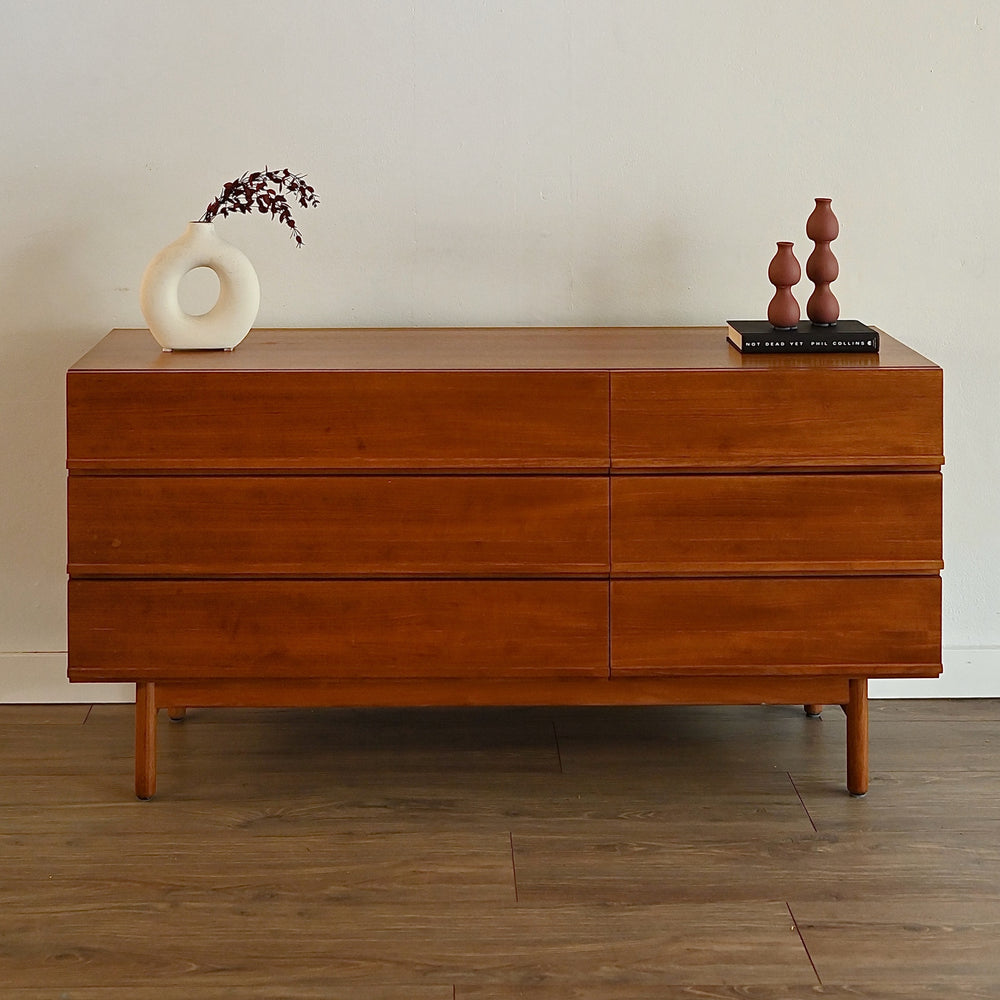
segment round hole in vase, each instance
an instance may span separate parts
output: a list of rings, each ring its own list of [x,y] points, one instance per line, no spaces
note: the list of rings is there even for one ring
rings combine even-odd
[[[207,314],[219,300],[221,285],[215,270],[206,266],[199,266],[188,271],[181,279],[179,287],[179,303],[182,310],[193,317]]]
[[[244,339],[252,326],[259,309],[260,291],[256,272],[245,254],[218,236],[213,222],[190,222],[181,237],[170,244],[154,257],[144,273],[140,290],[140,306],[152,335],[164,350],[232,349]],[[181,305],[181,284],[187,274],[199,268],[208,268],[214,272],[219,284],[218,299],[204,314],[191,314]]]

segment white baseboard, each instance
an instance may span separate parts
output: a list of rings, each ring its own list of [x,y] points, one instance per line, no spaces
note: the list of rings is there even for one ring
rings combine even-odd
[[[134,684],[69,684],[66,675],[67,663],[65,652],[0,653],[0,704],[127,703],[134,701]],[[1000,698],[1000,647],[954,648],[944,649],[944,671],[940,678],[872,680],[869,686],[870,697],[879,699]]]
[[[102,703],[135,702],[135,688],[133,684],[71,684],[67,678],[67,654],[63,652],[0,652],[0,704],[19,704]]]
[[[943,674],[937,678],[923,678],[872,680],[869,684],[869,697],[881,699],[922,699],[995,698],[1000,697],[1000,647],[945,647],[943,651]]]

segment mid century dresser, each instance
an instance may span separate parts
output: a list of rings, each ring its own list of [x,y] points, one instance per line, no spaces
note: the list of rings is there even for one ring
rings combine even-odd
[[[187,706],[658,704],[834,704],[847,711],[847,786],[862,795],[868,786],[868,678],[934,676],[941,671],[941,568],[942,371],[886,334],[879,354],[741,356],[718,328],[523,329],[257,329],[233,352],[162,352],[146,330],[114,330],[67,373],[69,678],[136,683],[136,794],[155,794],[157,709],[180,716]]]

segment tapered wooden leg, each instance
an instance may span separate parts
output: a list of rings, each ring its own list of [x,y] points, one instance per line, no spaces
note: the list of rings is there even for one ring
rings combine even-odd
[[[867,678],[849,680],[849,701],[846,708],[847,716],[847,787],[852,796],[862,796],[867,793],[869,780],[869,728],[868,685]]]
[[[168,718],[173,722],[179,722],[184,720],[186,716],[186,707],[180,706],[167,707]]]
[[[137,797],[144,800],[153,798],[156,790],[156,724],[157,712],[155,698],[155,685],[151,683],[136,683],[135,793]]]
[[[823,705],[819,704],[805,704],[803,707],[806,715],[810,717],[819,717],[822,713],[823,709]]]

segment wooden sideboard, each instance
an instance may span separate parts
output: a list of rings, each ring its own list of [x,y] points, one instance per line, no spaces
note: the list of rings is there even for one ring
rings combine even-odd
[[[879,354],[741,356],[718,328],[255,330],[235,352],[162,353],[146,330],[114,330],[67,373],[69,679],[136,683],[136,794],[147,799],[155,793],[155,726],[159,707],[181,716],[186,706],[365,706],[682,704],[835,704],[847,711],[847,785],[854,795],[868,790],[867,678],[935,676],[941,671],[941,568],[942,370],[888,335]]]

